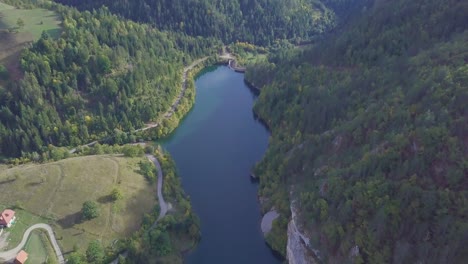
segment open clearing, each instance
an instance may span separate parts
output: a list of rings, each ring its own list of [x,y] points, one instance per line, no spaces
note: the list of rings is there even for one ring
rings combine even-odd
[[[143,176],[137,173],[139,167],[137,163],[145,158],[125,158],[121,156],[103,155],[99,156],[89,156],[72,158],[56,162],[37,165],[26,165],[10,168],[0,167],[0,200],[4,204],[12,206],[18,205],[37,217],[36,222],[47,222],[43,219],[52,219],[48,221],[53,227],[64,254],[72,251],[75,245],[85,249],[89,241],[96,239],[101,239],[105,245],[116,239],[128,236],[140,227],[144,214],[150,212],[156,204],[156,184],[150,185]],[[80,213],[83,202],[88,200],[96,201],[100,209],[100,217],[87,221],[83,221]],[[123,199],[113,202],[109,194],[113,188],[118,188],[123,195]],[[22,233],[29,226],[15,225],[12,229],[20,228],[24,230],[11,233]]]
[[[61,25],[61,20],[59,16],[52,11],[44,9],[20,9],[4,4],[0,2],[0,30],[6,30],[18,27],[17,23],[18,19],[22,19],[24,23],[24,27],[18,29],[19,32],[27,32],[31,34],[32,38],[31,40],[35,40],[39,39],[43,31],[47,31],[48,35],[54,38],[58,38],[60,34],[61,30],[60,23]]]
[[[43,9],[18,9],[12,6],[0,2],[0,64],[5,65],[9,72],[12,79],[17,80],[22,77],[19,68],[19,58],[21,50],[29,43],[38,39],[39,39],[43,31],[46,31],[52,38],[58,38],[61,32],[61,19],[57,14],[51,11]],[[18,28],[17,22],[20,17],[24,23],[24,27]],[[18,32],[9,32],[9,29],[16,29]]]

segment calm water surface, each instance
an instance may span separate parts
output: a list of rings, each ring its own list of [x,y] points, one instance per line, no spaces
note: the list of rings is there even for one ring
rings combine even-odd
[[[257,186],[250,181],[249,174],[254,164],[262,158],[268,144],[269,132],[253,117],[252,108],[255,97],[243,82],[243,75],[232,71],[225,66],[209,68],[196,79],[197,96],[195,106],[172,136],[161,143],[170,153],[175,160],[186,192],[190,195],[193,207],[201,221],[202,239],[198,247],[186,259],[186,263],[256,263],[260,264],[279,263],[265,243],[260,228],[261,215],[257,199]]]

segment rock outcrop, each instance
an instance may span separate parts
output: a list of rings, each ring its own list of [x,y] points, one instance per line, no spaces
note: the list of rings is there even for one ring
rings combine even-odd
[[[297,218],[296,210],[294,206],[294,200],[291,205],[291,212],[292,216],[290,221],[288,225],[288,230],[287,255],[287,259],[290,264],[313,264],[317,263],[313,257],[319,253],[311,249],[309,240],[300,230],[298,225]]]

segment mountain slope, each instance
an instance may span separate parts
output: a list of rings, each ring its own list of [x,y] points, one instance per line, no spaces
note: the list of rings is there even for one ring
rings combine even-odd
[[[266,45],[272,43],[278,39],[292,39],[300,41],[332,28],[336,22],[336,17],[333,10],[319,0],[293,0],[289,1],[271,0],[218,0],[214,1],[204,0],[121,0],[114,1],[103,0],[55,0],[61,3],[89,10],[105,5],[113,12],[127,18],[140,22],[153,23],[157,28],[166,30],[183,32],[193,36],[216,37],[226,42],[245,41]],[[333,0],[327,0],[326,3],[333,6],[342,6],[343,2],[348,4],[356,1],[354,0],[337,1]]]
[[[99,139],[114,133],[116,129],[127,131],[142,127],[144,123],[155,119],[167,110],[180,91],[183,65],[198,57],[207,55],[219,42],[212,39],[197,39],[180,34],[163,33],[149,26],[121,19],[102,8],[91,12],[80,12],[75,9],[55,4],[47,7],[55,10],[63,18],[63,31],[59,39],[55,40],[44,33],[40,39],[22,53],[21,67],[25,77],[19,81],[10,80],[4,87],[0,87],[0,154],[7,156],[19,156],[23,153],[43,150],[50,144],[61,146],[77,145]]]
[[[248,69],[246,80],[262,89],[255,111],[273,130],[273,139],[264,160],[255,169],[261,183],[260,195],[266,197],[264,208],[279,207],[283,218],[276,222],[274,232],[267,239],[273,247],[284,253],[286,246],[286,232],[291,202],[295,204],[301,229],[310,239],[309,252],[315,251],[316,259],[328,263],[358,262],[363,263],[461,263],[468,258],[464,245],[468,242],[468,159],[468,110],[466,106],[468,99],[468,44],[467,19],[468,5],[462,1],[377,1],[360,12],[349,25],[307,51],[286,51],[271,57],[270,62]]]

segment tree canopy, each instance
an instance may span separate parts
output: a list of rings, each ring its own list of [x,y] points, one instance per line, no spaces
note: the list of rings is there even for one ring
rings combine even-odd
[[[75,146],[113,135],[122,135],[114,139],[116,143],[124,141],[122,131],[130,131],[143,127],[145,123],[159,118],[168,109],[181,90],[182,67],[193,59],[213,52],[219,45],[218,41],[208,38],[194,38],[170,32],[163,33],[148,25],[144,25],[121,19],[109,12],[106,8],[85,12],[55,4],[50,4],[63,19],[63,31],[59,39],[51,39],[45,31],[39,40],[22,52],[20,64],[25,77],[18,81],[9,81],[4,87],[0,87],[0,154],[7,156],[19,156],[23,153],[35,151],[41,152],[50,144],[57,146]],[[0,78],[6,78],[7,74],[2,73]]]
[[[100,215],[100,209],[97,203],[93,201],[87,201],[83,203],[82,210],[81,212],[85,220],[90,220],[96,218]]]
[[[154,24],[157,28],[176,32],[183,32],[192,36],[215,37],[227,42],[233,42],[239,40],[266,45],[271,44],[278,39],[291,39],[297,41],[307,40],[316,35],[332,28],[336,23],[337,19],[333,8],[340,7],[345,3],[349,5],[356,0],[346,0],[342,1],[332,0],[321,1],[317,0],[291,0],[287,1],[269,0],[219,0],[215,1],[207,0],[120,0],[113,1],[103,0],[55,0],[61,3],[74,6],[86,10],[90,10],[104,6],[108,7],[111,11],[122,16],[136,21]]]
[[[263,206],[281,208],[283,220],[279,220],[277,236],[269,239],[273,247],[285,253],[287,217],[290,213],[290,202],[294,201],[306,233],[311,234],[311,246],[325,262],[345,262],[351,259],[357,263],[460,263],[468,257],[464,248],[468,236],[468,177],[467,153],[468,114],[466,105],[468,90],[467,5],[461,1],[416,0],[412,1],[377,1],[360,9],[349,23],[308,49],[285,50],[271,55],[268,62],[249,68],[245,78],[262,89],[254,111],[271,127],[273,137],[264,160],[257,166],[255,174],[260,177],[260,195],[271,198]]]

